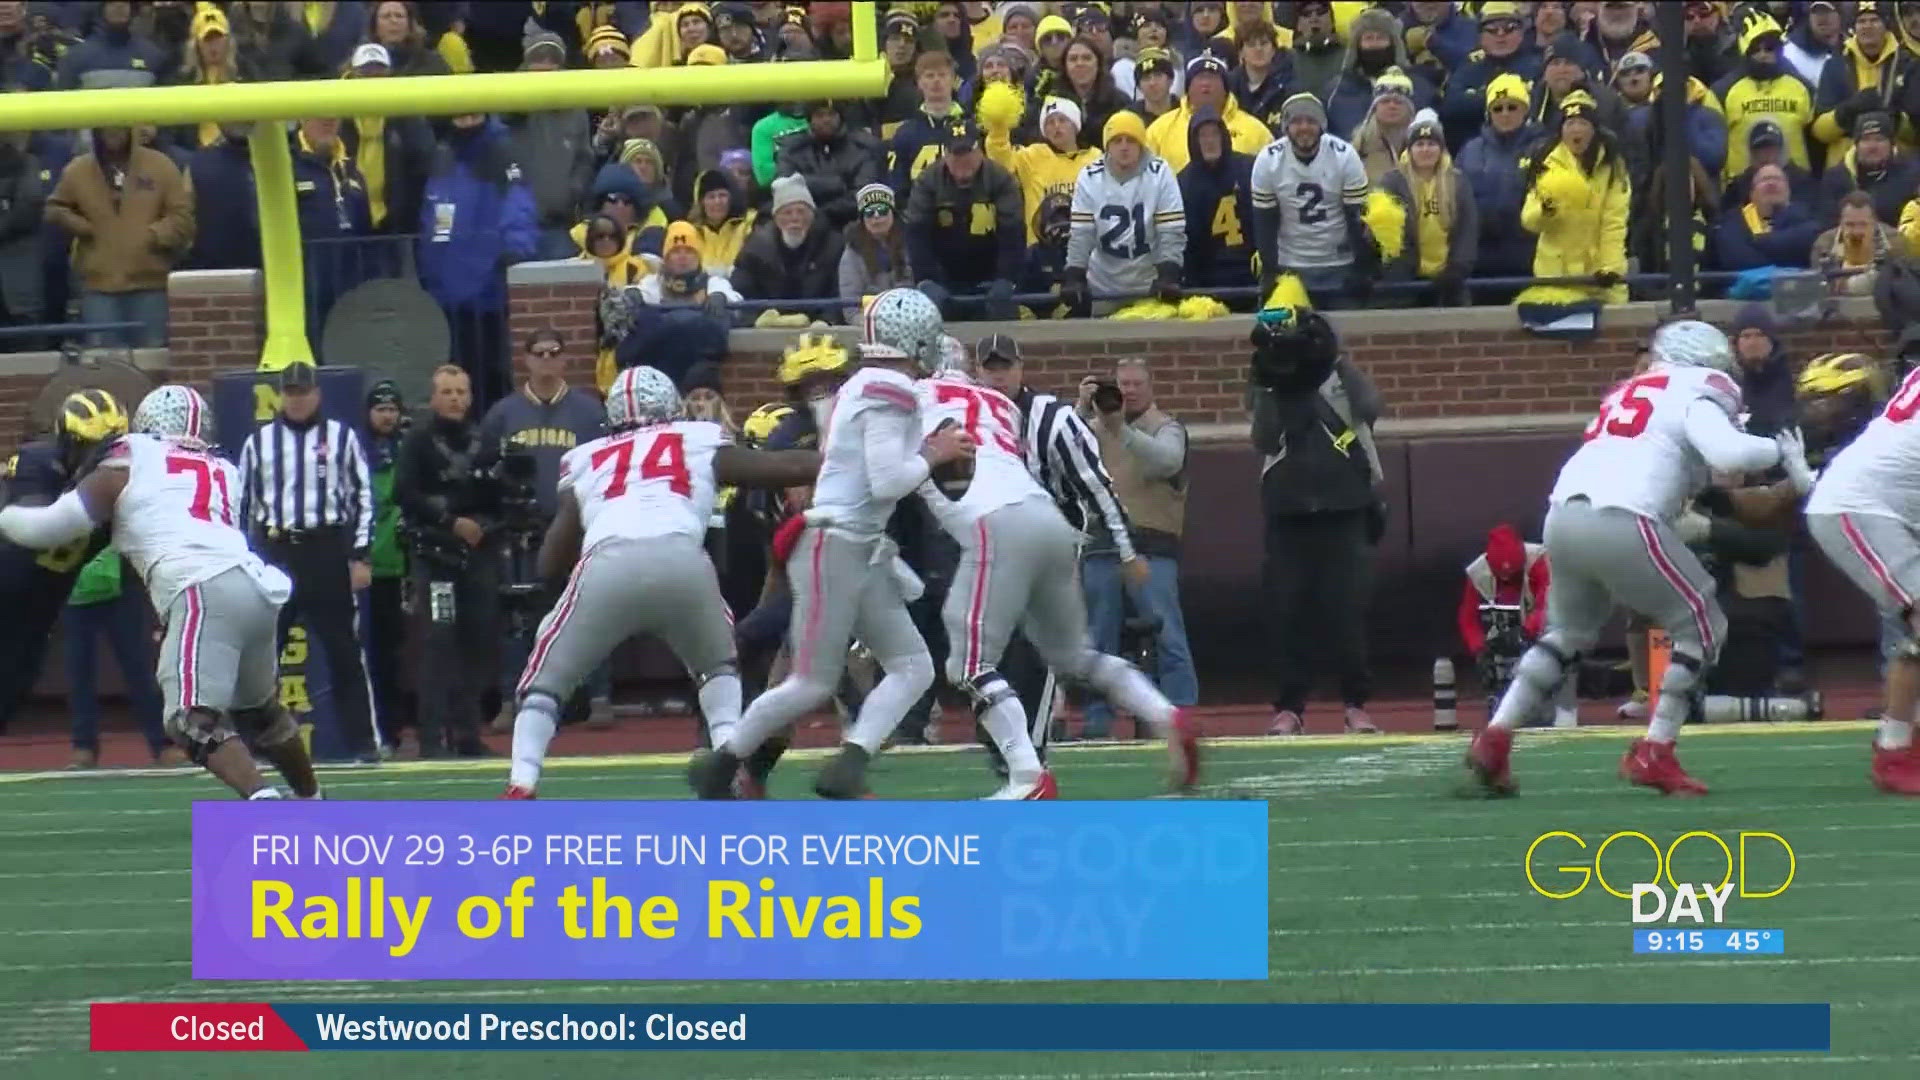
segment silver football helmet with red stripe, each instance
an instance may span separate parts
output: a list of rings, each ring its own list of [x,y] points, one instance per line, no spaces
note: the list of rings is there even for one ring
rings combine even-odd
[[[615,377],[608,391],[605,407],[608,429],[612,431],[682,419],[685,414],[682,398],[673,380],[660,370],[645,365],[623,369]]]
[[[1690,319],[1670,323],[1659,328],[1652,337],[1649,346],[1654,362],[1672,365],[1699,367],[1726,373],[1734,370],[1735,358],[1728,337],[1716,327],[1702,321]]]
[[[911,361],[922,374],[932,373],[939,365],[943,355],[944,320],[935,302],[918,289],[902,287],[889,290],[876,297],[865,312],[862,357],[872,358],[887,357],[896,352]]]
[[[131,425],[132,431],[175,441],[211,445],[213,425],[212,413],[205,400],[193,388],[179,384],[168,384],[151,391],[141,402],[134,414]]]

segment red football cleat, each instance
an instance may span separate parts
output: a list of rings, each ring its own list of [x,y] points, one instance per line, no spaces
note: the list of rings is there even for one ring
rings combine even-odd
[[[1708,794],[1708,785],[1688,775],[1677,759],[1674,745],[1642,738],[1634,741],[1623,756],[1619,770],[1621,777],[1637,785],[1651,787],[1667,795],[1688,796]]]
[[[1197,783],[1200,771],[1200,749],[1198,724],[1185,709],[1176,709],[1169,738],[1171,781],[1177,790],[1189,790]],[[1046,798],[1055,798],[1058,794],[1049,794]],[[1051,786],[1051,773],[1046,781]]]
[[[537,797],[533,789],[510,783],[500,797],[502,800],[515,801],[526,801],[535,800]]]
[[[1920,756],[1912,747],[1899,749],[1888,749],[1875,745],[1870,773],[1871,780],[1878,789],[1886,793],[1905,795],[1920,795]]]
[[[1492,794],[1504,796],[1513,794],[1518,790],[1510,771],[1510,759],[1513,735],[1511,728],[1488,726],[1476,734],[1466,756],[1466,764],[1484,789]]]

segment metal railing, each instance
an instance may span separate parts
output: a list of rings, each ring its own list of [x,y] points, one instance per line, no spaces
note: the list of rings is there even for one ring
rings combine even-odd
[[[54,351],[72,351],[79,347],[90,347],[86,344],[96,334],[143,330],[146,324],[134,321],[98,322],[70,321],[66,322],[0,326],[0,354]],[[104,346],[119,349],[123,346]]]

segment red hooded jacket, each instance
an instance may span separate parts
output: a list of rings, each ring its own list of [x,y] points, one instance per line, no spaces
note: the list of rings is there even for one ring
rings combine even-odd
[[[1503,523],[1490,530],[1485,552],[1469,564],[1457,613],[1458,628],[1469,653],[1477,657],[1486,645],[1479,607],[1484,602],[1519,604],[1523,611],[1523,633],[1530,639],[1537,638],[1542,628],[1550,579],[1550,569],[1543,545],[1525,543],[1513,526]]]

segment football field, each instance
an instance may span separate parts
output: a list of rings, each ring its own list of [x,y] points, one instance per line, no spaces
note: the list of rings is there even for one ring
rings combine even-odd
[[[1707,799],[1667,800],[1614,778],[1626,731],[1525,732],[1515,748],[1520,798],[1497,801],[1459,798],[1464,735],[1224,741],[1211,747],[1202,797],[1268,799],[1272,835],[1270,977],[1265,983],[203,983],[190,979],[188,804],[227,795],[199,773],[0,776],[0,1076],[12,1078],[336,1078],[365,1068],[402,1070],[411,1078],[641,1077],[1179,1080],[1327,1077],[1887,1078],[1920,1075],[1920,940],[1913,901],[1920,882],[1920,804],[1877,794],[1865,781],[1869,725],[1850,723],[1688,729],[1681,758],[1715,790]],[[1580,1055],[886,1054],[629,1053],[87,1054],[87,1004],[99,1000],[654,1004],[709,1002],[1831,1002],[1833,1054]],[[1633,956],[1628,905],[1592,883],[1574,899],[1549,900],[1528,885],[1527,846],[1553,829],[1583,836],[1587,860],[1607,835],[1635,829],[1664,847],[1686,831],[1776,833],[1793,847],[1792,884],[1776,898],[1728,902],[1728,926],[1784,931],[1784,956]],[[326,773],[333,799],[494,799],[504,762],[408,763]],[[556,761],[542,785],[543,798],[683,799],[682,755]],[[1157,744],[1061,747],[1054,758],[1064,798],[1135,798],[1159,794],[1164,760]],[[874,789],[887,797],[975,798],[993,785],[976,750],[889,753],[875,765]],[[1652,876],[1653,854],[1638,840],[1612,843],[1603,865],[1615,889]],[[1543,842],[1532,863],[1541,887],[1563,893],[1582,880],[1555,868],[1581,861],[1571,840]],[[1727,871],[1718,846],[1692,839],[1676,855],[1678,881],[1719,881]],[[1747,888],[1767,892],[1786,877],[1780,847],[1760,840],[1748,846]],[[820,758],[802,753],[776,778],[775,797],[801,797]],[[1206,895],[1194,894],[1192,917],[1206,919]]]

